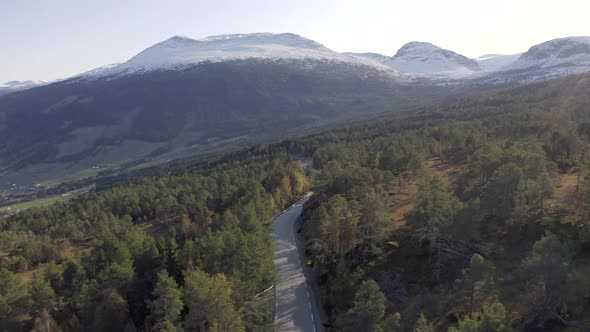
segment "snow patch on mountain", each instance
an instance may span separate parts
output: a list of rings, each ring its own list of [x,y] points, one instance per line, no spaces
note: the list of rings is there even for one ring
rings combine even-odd
[[[381,71],[396,74],[393,70],[373,60],[339,53],[331,50],[319,43],[291,33],[276,34],[268,33],[255,33],[253,34],[236,34],[215,36],[199,39],[194,39],[182,36],[176,36],[148,48],[124,63],[96,69],[81,75],[87,77],[95,77],[147,72],[157,70],[181,70],[202,62],[220,62],[236,60],[259,59],[282,60],[315,60],[341,62],[357,66],[369,66]]]
[[[343,54],[351,56],[364,58],[374,60],[372,61],[376,61],[379,63],[383,63],[389,60],[391,57],[377,53],[370,52],[360,53],[349,52],[345,52],[341,54]]]
[[[115,63],[111,64],[92,69],[93,70],[87,71],[78,75],[74,76],[74,78],[78,77],[93,76],[101,76],[108,73],[113,71],[116,67],[121,65],[123,63]]]
[[[7,88],[22,89],[40,85],[46,84],[46,82],[38,80],[32,80],[22,81],[14,80],[16,81],[11,81],[0,84],[0,88]]]
[[[35,87],[43,85],[48,84],[47,82],[38,80],[32,80],[22,81],[14,80],[16,81],[11,81],[0,84],[0,95],[26,90]]]
[[[523,53],[519,53],[517,54],[508,55],[496,54],[487,54],[474,59],[479,65],[483,70],[490,72],[498,71],[516,61]]]

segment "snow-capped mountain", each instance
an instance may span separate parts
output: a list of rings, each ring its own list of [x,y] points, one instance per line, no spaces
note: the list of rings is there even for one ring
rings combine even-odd
[[[531,47],[527,52],[523,53],[516,59],[510,63],[499,68],[492,72],[487,76],[481,79],[487,83],[502,84],[512,83],[523,84],[586,72],[590,72],[590,37],[565,37],[551,40]]]
[[[459,78],[469,76],[481,72],[482,69],[477,62],[464,56],[449,50],[444,49],[430,43],[422,42],[411,42],[406,44],[391,58],[383,63],[393,68],[403,74],[432,78]]]
[[[402,74],[421,77],[438,81],[451,81],[455,83],[474,84],[523,84],[586,72],[590,72],[590,37],[568,37],[551,40],[531,47],[527,52],[509,55],[490,54],[484,55],[476,59],[469,59],[452,51],[446,50],[429,43],[414,42],[404,45],[393,58],[382,63],[398,70]]]
[[[339,53],[331,50],[318,42],[290,33],[275,34],[269,33],[254,33],[252,34],[237,34],[213,36],[200,39],[194,39],[182,36],[176,36],[152,46],[138,54],[126,62],[96,69],[79,76],[84,77],[98,77],[147,72],[158,70],[181,70],[202,63],[214,63],[249,59],[280,61],[322,61],[344,63],[354,66],[367,66],[394,75],[398,75],[390,68],[370,59]]]
[[[0,84],[0,95],[2,95],[15,92],[20,91],[47,84],[46,82],[37,80],[30,80],[26,81],[12,81]]]
[[[571,74],[583,72],[590,70],[590,37],[567,37],[551,40],[531,47],[528,51],[524,53],[514,62],[504,69],[507,70],[537,70],[541,72],[555,72],[558,76],[561,73],[571,73]]]
[[[249,140],[283,135],[291,130],[381,110],[383,105],[414,104],[416,89],[403,85],[396,71],[372,59],[338,53],[314,41],[292,34],[264,34],[215,36],[201,39],[174,37],[150,47],[123,63],[105,66],[63,81],[0,97],[0,158],[0,178],[4,183],[24,172],[36,178],[36,164],[44,164],[55,175],[92,165],[136,161],[158,157],[169,159],[212,150],[225,144],[242,144]]]
[[[496,54],[489,54],[483,55],[475,59],[475,60],[484,71],[491,72],[498,71],[511,64],[519,58],[522,54],[521,52],[517,54],[508,55]]]
[[[487,54],[475,59],[470,59],[462,55],[426,42],[410,42],[401,47],[393,57],[375,53],[338,53],[315,41],[290,33],[274,34],[268,33],[222,35],[196,39],[180,36],[175,36],[149,47],[124,63],[117,63],[97,68],[73,77],[77,79],[92,79],[165,70],[183,70],[199,64],[235,61],[241,62],[255,60],[289,63],[311,71],[318,62],[343,64],[355,68],[363,67],[387,76],[410,82],[409,78],[417,77],[439,83],[449,81],[458,82],[464,80],[470,82],[474,79],[496,84],[532,82],[572,74],[590,71],[590,37],[571,37],[555,39],[532,47],[525,53],[507,55]],[[13,81],[0,85],[0,95],[48,84],[41,81]]]

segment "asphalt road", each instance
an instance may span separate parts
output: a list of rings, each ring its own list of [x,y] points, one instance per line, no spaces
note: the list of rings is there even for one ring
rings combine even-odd
[[[275,226],[273,237],[275,245],[275,266],[280,280],[276,285],[277,300],[276,305],[276,313],[277,331],[294,331],[317,332],[323,330],[311,288],[309,287],[302,269],[302,261],[298,250],[294,226],[301,213],[303,204],[309,199],[310,194],[274,218]]]

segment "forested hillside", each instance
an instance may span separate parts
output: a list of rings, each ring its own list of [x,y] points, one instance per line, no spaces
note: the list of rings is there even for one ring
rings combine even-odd
[[[271,238],[272,216],[313,186],[316,193],[305,206],[301,235],[320,293],[328,331],[498,331],[527,330],[582,331],[590,328],[590,274],[589,249],[590,164],[587,157],[590,140],[590,76],[585,75],[466,98],[454,103],[430,106],[410,113],[388,115],[266,145],[259,145],[206,160],[182,162],[131,177],[127,181],[50,207],[29,209],[0,220],[0,330],[114,331],[119,330],[253,331],[270,328],[268,302],[256,296],[276,281]],[[316,171],[308,174],[295,157],[309,157]]]
[[[163,171],[152,177],[143,177],[98,193],[87,194],[73,201],[42,209],[30,209],[1,221],[0,316],[0,330],[28,330],[32,327],[40,331],[49,326],[69,331],[173,330],[177,328],[192,331],[204,330],[235,331],[265,325],[269,310],[265,301],[258,301],[255,296],[275,282],[275,275],[270,230],[273,214],[303,192],[308,184],[300,164],[288,155],[260,150],[246,158],[227,156],[222,160],[214,160],[201,166],[179,167],[169,172]]]
[[[502,331],[521,330],[582,331],[590,329],[590,267],[588,256],[590,227],[588,223],[590,183],[588,153],[590,119],[589,76],[582,76],[465,99],[452,105],[433,106],[415,114],[386,117],[373,121],[353,124],[288,142],[294,150],[313,155],[313,165],[322,171],[316,182],[316,195],[308,203],[303,236],[320,285],[322,301],[332,330],[369,331]]]

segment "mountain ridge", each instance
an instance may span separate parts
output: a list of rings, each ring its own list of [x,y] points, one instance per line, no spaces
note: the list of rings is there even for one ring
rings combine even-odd
[[[319,60],[346,63],[352,66],[367,66],[394,75],[398,74],[392,69],[373,61],[368,61],[363,58],[351,56],[333,51],[318,42],[290,33],[275,34],[269,33],[254,33],[252,34],[234,34],[213,36],[199,39],[194,39],[183,36],[174,36],[147,48],[124,63],[118,64],[104,68],[98,68],[78,76],[78,78],[90,78],[147,72],[157,70],[182,70],[195,65],[206,62],[219,62],[252,59],[264,59],[273,61],[298,60]]]
[[[286,61],[315,60],[330,61],[346,63],[352,66],[367,66],[379,71],[406,81],[416,77],[438,81],[443,80],[483,79],[492,84],[501,84],[505,81],[527,82],[590,71],[590,37],[579,36],[553,39],[530,47],[528,51],[516,54],[488,54],[472,59],[455,52],[427,42],[410,42],[405,44],[392,56],[369,52],[362,53],[348,52],[337,53],[318,42],[292,33],[262,33],[216,35],[202,38],[194,38],[177,35],[150,46],[123,63],[117,63],[96,68],[71,77],[77,79],[93,79],[101,77],[143,73],[155,70],[181,70],[206,62],[239,61],[249,59],[265,59],[271,61]],[[15,88],[0,85],[0,95],[32,88],[39,85],[33,84]],[[540,72],[532,73],[528,80],[523,72],[533,67],[539,67]],[[519,74],[505,73],[518,70]],[[508,76],[503,80],[502,75]]]

